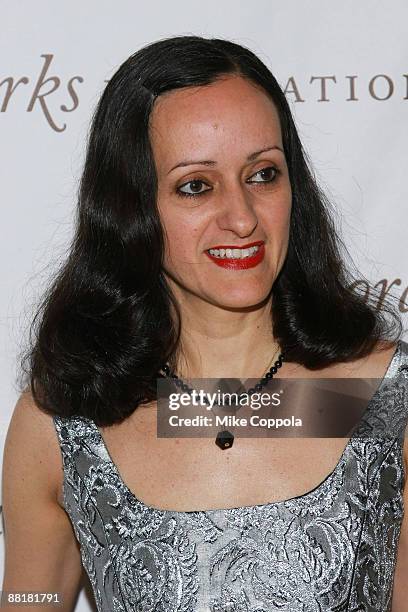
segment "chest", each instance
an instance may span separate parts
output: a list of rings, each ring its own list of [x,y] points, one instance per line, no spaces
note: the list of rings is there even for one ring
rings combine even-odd
[[[319,485],[336,466],[347,443],[346,438],[236,438],[231,449],[220,451],[213,438],[157,438],[154,418],[150,423],[138,428],[134,424],[126,430],[100,429],[106,448],[123,481],[136,497],[147,505],[158,508],[185,511],[234,507],[278,501],[301,495]]]
[[[336,467],[349,439],[343,433],[340,437],[333,414],[339,414],[345,399],[337,405],[333,403],[338,394],[333,392],[339,385],[335,379],[335,384],[317,385],[312,381],[277,381],[277,389],[281,387],[285,398],[280,407],[273,407],[273,416],[280,409],[283,415],[290,413],[302,419],[301,437],[296,437],[292,427],[288,437],[263,437],[269,431],[249,425],[246,430],[252,437],[241,436],[242,428],[232,420],[225,426],[219,426],[216,430],[231,429],[235,435],[233,446],[222,451],[215,443],[215,435],[204,437],[157,437],[157,403],[140,407],[121,424],[99,429],[104,444],[123,481],[136,497],[148,505],[158,508],[182,511],[227,508],[280,501],[302,495],[319,485]],[[366,406],[372,390],[365,388],[353,418],[358,416]],[[335,437],[321,437],[323,420],[334,424]],[[249,423],[254,410],[248,409],[238,413]],[[319,403],[327,409],[324,415],[320,409]]]

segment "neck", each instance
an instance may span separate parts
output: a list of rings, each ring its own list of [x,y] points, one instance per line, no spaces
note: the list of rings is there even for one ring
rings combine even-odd
[[[193,304],[184,302],[181,306],[182,331],[179,349],[171,366],[180,378],[239,378],[243,380],[250,378],[259,379],[279,356],[280,348],[273,335],[271,319],[271,299],[261,305],[241,310],[227,310],[208,303]]]

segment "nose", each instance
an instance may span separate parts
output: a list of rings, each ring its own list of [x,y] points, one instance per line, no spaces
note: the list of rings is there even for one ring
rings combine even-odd
[[[240,185],[229,186],[221,197],[222,203],[217,218],[217,222],[220,229],[225,230],[229,230],[241,237],[245,237],[251,235],[257,226],[258,220],[256,213],[253,207],[251,195]]]

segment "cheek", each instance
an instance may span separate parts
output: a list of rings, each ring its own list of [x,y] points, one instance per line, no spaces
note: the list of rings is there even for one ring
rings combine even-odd
[[[286,236],[289,232],[290,223],[291,211],[291,207],[286,207],[278,212],[278,221],[279,225],[282,231]]]
[[[181,215],[176,215],[173,210],[172,214],[163,213],[161,216],[162,223],[165,231],[166,244],[165,245],[165,258],[169,266],[176,262],[179,264],[192,262],[197,258],[198,241],[200,233],[200,226],[188,220]]]
[[[275,202],[273,206],[269,209],[267,214],[263,217],[263,222],[266,232],[277,241],[285,242],[289,232],[291,212],[291,201],[286,198]]]
[[[277,208],[277,221],[282,228],[289,229],[291,213],[292,205],[292,193],[291,188],[289,183],[286,190],[283,195],[282,199],[279,204]]]

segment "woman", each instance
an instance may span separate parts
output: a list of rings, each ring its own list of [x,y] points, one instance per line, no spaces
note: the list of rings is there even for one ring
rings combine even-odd
[[[408,364],[408,344],[401,340],[401,322],[390,303],[380,312],[353,288],[354,276],[348,271],[327,203],[309,168],[285,96],[269,70],[250,50],[225,40],[182,36],[155,42],[132,55],[111,78],[95,111],[80,189],[77,225],[69,256],[43,302],[32,348],[27,352],[30,387],[20,396],[9,428],[4,457],[3,497],[6,533],[6,568],[3,590],[40,590],[62,594],[66,611],[73,609],[82,563],[90,579],[98,610],[233,611],[392,610],[402,612],[408,593],[404,576],[408,570],[408,521],[403,515],[404,478],[408,449],[401,436],[304,439],[250,437],[217,441],[211,438],[165,438],[157,436],[157,381],[176,374],[186,386],[193,378],[234,378],[264,380],[266,371],[277,378],[379,378],[381,383],[366,409],[369,428],[381,412],[382,423],[406,425],[408,408],[403,386]]]

